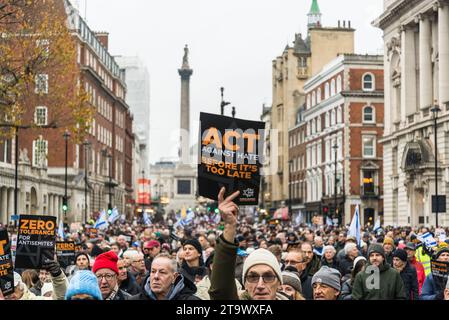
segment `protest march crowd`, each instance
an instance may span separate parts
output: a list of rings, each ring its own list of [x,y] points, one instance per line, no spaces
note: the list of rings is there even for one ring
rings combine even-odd
[[[117,221],[98,231],[93,238],[90,233],[91,225],[83,225],[79,230],[65,233],[64,240],[74,242],[77,247],[70,264],[57,257],[44,263],[41,269],[14,269],[14,290],[8,295],[0,294],[0,300],[380,300],[449,300],[449,248],[448,229],[436,229],[420,227],[405,227],[363,228],[359,238],[349,234],[348,227],[294,225],[290,222],[273,223],[253,221],[239,216],[239,207],[233,202],[239,191],[225,198],[223,188],[218,196],[221,222],[217,224],[205,214],[197,215],[191,224],[181,225],[170,216],[158,223],[146,224],[139,221]],[[17,230],[10,225],[8,231],[10,239]]]

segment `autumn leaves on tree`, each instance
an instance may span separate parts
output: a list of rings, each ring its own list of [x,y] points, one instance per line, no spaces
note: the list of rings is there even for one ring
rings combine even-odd
[[[80,68],[77,62],[76,39],[69,28],[63,0],[4,0],[0,5],[0,123],[18,125],[33,125],[38,131],[40,126],[55,125],[61,131],[68,129],[77,143],[81,143],[90,128],[95,110],[89,102],[90,98],[83,88],[80,77]],[[3,128],[0,134],[0,139],[10,136],[13,131],[9,128]],[[45,117],[39,118],[42,114],[37,114],[40,105],[39,112],[46,113]]]

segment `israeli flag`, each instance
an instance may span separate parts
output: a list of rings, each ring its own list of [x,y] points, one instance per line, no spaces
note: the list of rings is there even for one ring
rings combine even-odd
[[[428,231],[427,233],[426,233],[422,235],[418,235],[417,238],[428,247],[431,248],[437,246],[437,242],[436,241]]]
[[[103,210],[100,215],[94,226],[94,228],[98,229],[99,230],[106,229],[108,226],[108,222],[107,215],[105,211],[106,210]]]
[[[359,212],[359,205],[357,205],[355,209],[355,212],[353,217],[351,223],[349,230],[348,236],[354,236],[356,237],[358,246],[360,246],[361,236],[361,230]]]
[[[381,228],[381,226],[380,217],[377,218],[379,219],[377,219],[373,229],[373,231],[377,232],[376,231]]]
[[[111,214],[108,219],[108,221],[110,224],[114,224],[120,217],[120,215],[116,207],[114,207]]]
[[[61,220],[58,227],[58,237],[63,240],[65,240],[64,228],[63,221]]]
[[[177,221],[175,225],[174,226],[175,228],[179,226],[183,227],[192,223],[195,217],[195,213],[191,210],[188,210],[188,212],[182,212],[182,213],[177,215]]]
[[[145,225],[151,225],[152,223],[152,222],[147,213],[148,212],[144,212],[143,215],[143,220]]]

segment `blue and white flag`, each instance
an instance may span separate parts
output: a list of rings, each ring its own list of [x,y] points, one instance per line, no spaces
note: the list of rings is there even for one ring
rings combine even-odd
[[[349,236],[354,236],[356,237],[358,246],[360,246],[361,238],[361,229],[359,213],[359,205],[357,205],[355,209],[355,212],[352,219],[349,230],[348,235]]]
[[[120,217],[120,215],[116,207],[114,207],[111,214],[108,219],[108,221],[110,224],[114,224]]]
[[[381,226],[380,217],[377,218],[379,219],[377,219],[373,229],[373,231],[376,231],[381,228]]]
[[[58,237],[62,239],[63,240],[65,240],[64,228],[63,221],[61,220],[58,227]]]
[[[326,225],[331,226],[333,226],[333,222],[331,218],[328,216],[327,215],[326,221]]]
[[[426,233],[422,235],[418,235],[417,238],[419,240],[426,245],[426,247],[432,248],[433,247],[437,246],[437,242],[436,241],[428,231],[427,233]]]
[[[182,212],[177,215],[177,221],[174,226],[175,228],[179,226],[183,227],[192,223],[195,217],[195,213],[191,210],[187,210],[187,212]]]
[[[108,222],[107,215],[105,210],[103,210],[100,215],[94,226],[94,228],[95,228],[100,230],[105,229],[108,227]]]
[[[150,218],[147,213],[148,212],[144,212],[143,215],[143,221],[145,225],[151,225],[152,223],[151,219]]]

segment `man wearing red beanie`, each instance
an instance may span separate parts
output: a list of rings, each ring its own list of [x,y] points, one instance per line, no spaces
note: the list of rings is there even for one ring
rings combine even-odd
[[[132,297],[127,293],[119,289],[117,276],[119,272],[117,267],[118,257],[114,251],[108,251],[98,256],[95,261],[92,270],[95,274],[99,285],[103,300],[127,300]]]

